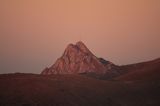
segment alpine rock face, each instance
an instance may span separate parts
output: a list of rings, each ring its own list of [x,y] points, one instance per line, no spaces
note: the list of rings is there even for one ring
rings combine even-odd
[[[98,58],[85,46],[83,42],[80,41],[75,44],[69,44],[65,50],[62,56],[58,59],[57,60],[51,67],[47,68],[44,69],[41,74],[45,75],[56,74],[77,74],[90,73],[94,73],[100,75],[104,75],[108,73],[117,66],[110,62],[105,60],[102,58]]]

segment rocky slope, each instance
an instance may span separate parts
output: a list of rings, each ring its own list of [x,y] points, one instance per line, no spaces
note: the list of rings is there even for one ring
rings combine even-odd
[[[62,56],[58,59],[57,60],[52,66],[43,70],[41,74],[45,75],[56,74],[71,74],[94,73],[99,75],[103,75],[107,73],[110,73],[113,68],[118,67],[112,63],[101,58],[97,58],[84,44],[84,43],[80,41],[81,42],[77,42],[74,46],[74,44],[69,44],[65,50]]]

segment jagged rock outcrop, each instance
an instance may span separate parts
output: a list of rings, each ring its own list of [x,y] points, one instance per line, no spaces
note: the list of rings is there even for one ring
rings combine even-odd
[[[101,58],[97,58],[84,44],[84,43],[80,41],[75,44],[69,44],[65,50],[62,56],[58,59],[57,60],[50,68],[45,68],[42,72],[41,74],[45,75],[56,74],[71,74],[86,73],[90,73],[103,74],[103,75],[110,72],[110,71],[113,67],[117,67],[114,64]]]

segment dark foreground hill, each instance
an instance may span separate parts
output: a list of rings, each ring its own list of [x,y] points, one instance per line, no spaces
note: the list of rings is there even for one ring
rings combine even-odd
[[[132,80],[160,80],[160,58],[150,61],[139,63],[133,64],[122,66],[120,66],[120,68],[123,73],[124,70],[124,73],[116,78],[116,79],[121,80],[126,80],[126,81],[130,80],[134,81]]]
[[[24,74],[2,74],[4,75],[0,75],[0,106],[160,106],[160,80],[138,81],[112,81],[100,80],[87,77],[79,75],[44,75]]]

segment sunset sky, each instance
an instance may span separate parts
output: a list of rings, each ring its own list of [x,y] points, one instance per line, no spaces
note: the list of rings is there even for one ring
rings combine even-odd
[[[83,41],[86,45],[96,56],[106,58],[104,59],[109,60],[118,65],[128,64],[150,60],[160,57],[160,0],[0,0],[0,73],[20,72],[31,73],[39,73],[46,67],[51,65],[55,62],[57,58],[61,56],[64,50],[69,43],[75,43],[78,41]]]

